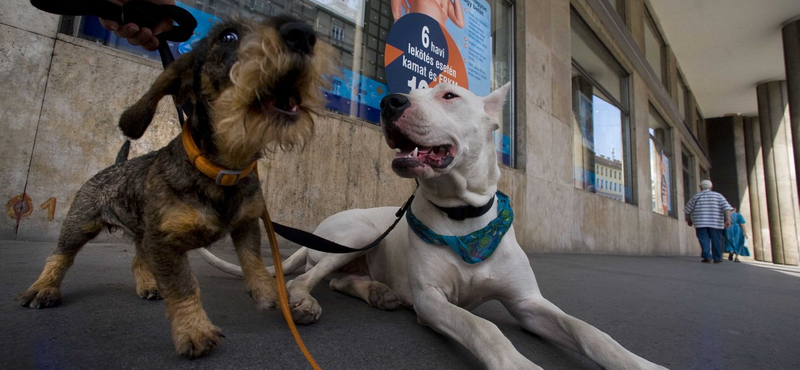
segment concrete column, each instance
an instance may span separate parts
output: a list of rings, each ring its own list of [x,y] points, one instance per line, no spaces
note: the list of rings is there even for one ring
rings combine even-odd
[[[792,142],[795,149],[794,152],[795,170],[796,178],[800,178],[800,16],[784,25],[782,32],[783,38],[784,60],[786,75],[786,79],[790,117],[792,136]]]
[[[750,223],[752,232],[749,236],[752,254],[756,261],[772,262],[772,255],[766,197],[761,140],[760,126],[758,117],[744,117],[744,133],[746,164],[746,171],[750,202],[750,217],[746,221]]]
[[[742,226],[743,232],[751,239],[753,234],[752,223],[747,216],[751,214],[751,199],[747,174],[746,151],[744,123],[744,117],[737,115],[732,120],[734,155],[736,172],[735,170],[737,194],[739,195],[738,204],[738,212],[746,218],[746,223]],[[751,251],[754,248],[750,247]]]
[[[794,158],[785,81],[773,81],[757,85],[757,93],[765,176],[766,194],[773,262],[777,264],[798,265],[798,223],[800,219],[795,172]]]

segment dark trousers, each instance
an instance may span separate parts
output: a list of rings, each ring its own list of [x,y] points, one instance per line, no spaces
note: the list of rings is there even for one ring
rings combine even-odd
[[[696,235],[701,246],[701,257],[705,259],[712,259],[716,261],[722,260],[722,243],[723,229],[718,229],[706,227],[702,228],[696,228]]]

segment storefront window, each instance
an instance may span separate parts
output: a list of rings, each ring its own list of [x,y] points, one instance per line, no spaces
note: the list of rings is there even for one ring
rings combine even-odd
[[[673,194],[673,157],[671,147],[671,128],[651,104],[649,115],[650,155],[651,179],[652,201],[652,210],[657,213],[665,215],[675,216],[675,202]]]
[[[287,14],[306,21],[316,29],[318,38],[334,46],[342,67],[340,75],[332,77],[332,88],[326,92],[328,109],[346,116],[356,117],[378,125],[380,100],[391,91],[384,67],[387,39],[399,15],[392,14],[392,0],[187,0],[176,3],[192,13],[198,21],[196,35],[187,42],[170,45],[175,55],[190,51],[194,41],[201,38],[213,24],[230,15],[238,15],[250,18]],[[482,78],[484,89],[476,90],[469,86],[476,94],[483,95],[513,80],[514,4],[506,0],[451,0],[452,7],[461,9],[463,17],[442,20],[449,30],[460,30],[457,38],[471,41],[452,43],[452,49],[459,49],[468,73],[473,65],[481,64],[481,68],[476,67],[475,78]],[[84,17],[75,20],[78,24],[76,36],[156,60],[160,57],[157,52],[150,53],[131,45],[102,28],[95,17]],[[510,166],[514,166],[514,112],[513,88],[502,118],[501,129],[497,132],[498,156],[501,162]],[[476,55],[475,49],[485,50],[485,56],[476,61],[470,58]],[[402,9],[415,9],[409,0]],[[418,80],[415,87],[426,87]],[[458,23],[453,27],[453,19]]]
[[[573,116],[574,186],[613,199],[629,203],[633,203],[630,151],[630,136],[628,102],[628,74],[619,64],[574,11],[572,15],[572,55],[573,59],[572,80]]]

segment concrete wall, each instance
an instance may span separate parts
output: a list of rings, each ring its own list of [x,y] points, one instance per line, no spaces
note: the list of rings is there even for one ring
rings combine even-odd
[[[625,68],[631,72],[631,111],[636,204],[625,204],[574,188],[572,176],[573,138],[571,95],[570,0],[529,0],[517,2],[516,95],[519,169],[503,168],[500,189],[511,196],[516,216],[517,237],[524,248],[537,251],[661,255],[696,254],[694,232],[683,223],[683,204],[678,204],[678,219],[651,212],[648,133],[647,124],[651,86],[627,57],[616,34],[610,31],[593,9],[598,0],[578,0],[571,2]],[[0,82],[9,87],[0,100],[2,143],[0,147],[0,199],[7,200],[24,192],[31,198],[32,214],[22,219],[15,233],[16,219],[6,216],[0,224],[0,239],[54,240],[71,201],[79,186],[96,172],[112,163],[123,138],[115,126],[118,115],[142,93],[162,68],[156,63],[67,36],[56,35],[57,19],[34,10],[24,0],[14,0],[0,11],[0,50],[6,54],[0,63]],[[413,189],[413,181],[396,177],[388,167],[394,152],[386,147],[377,126],[329,113],[318,119],[315,140],[301,153],[276,153],[258,164],[273,220],[310,230],[325,217],[348,208],[401,204]],[[132,156],[160,147],[179,132],[169,101],[164,101],[156,121],[142,139],[134,143]],[[700,149],[676,126],[674,138],[675,182],[680,189],[680,142],[686,142],[703,164],[708,162]],[[630,0],[627,21],[634,42],[641,44],[643,0]],[[40,205],[55,197],[56,207],[52,221]],[[22,25],[34,25],[43,29],[28,29]],[[673,194],[681,200],[682,188]]]

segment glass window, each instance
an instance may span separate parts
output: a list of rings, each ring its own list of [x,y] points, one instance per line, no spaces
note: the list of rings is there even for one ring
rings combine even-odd
[[[342,67],[341,75],[332,78],[332,89],[326,92],[328,109],[344,115],[356,117],[375,124],[379,124],[379,105],[381,98],[389,92],[384,65],[384,54],[389,33],[395,22],[395,17],[392,13],[392,0],[342,0],[338,1],[320,0],[179,0],[177,4],[191,12],[199,22],[194,38],[184,43],[169,43],[174,55],[188,52],[193,42],[200,38],[212,24],[231,15],[237,15],[252,18],[285,14],[304,20],[315,28],[318,38],[334,46]],[[514,2],[509,0],[451,0],[452,6],[462,10],[463,17],[453,16],[440,21],[453,39],[472,40],[464,43],[452,42],[458,52],[448,51],[453,56],[460,54],[470,79],[480,79],[486,91],[475,92],[483,96],[514,79]],[[96,17],[80,17],[70,20],[78,23],[76,36],[149,58],[159,60],[158,52],[147,52],[131,45],[102,28]],[[495,137],[499,161],[509,166],[514,166],[514,92],[513,85],[503,115],[503,122]],[[414,11],[410,0],[408,9]],[[455,63],[451,57],[446,63]]]
[[[608,0],[608,1],[612,8],[616,9],[615,10],[619,15],[623,22],[625,21],[625,0]]]
[[[687,112],[688,112],[686,103],[687,99],[686,94],[687,96],[687,88],[684,82],[683,78],[678,78],[676,97],[677,97],[677,104],[681,118],[687,122],[691,121],[687,117]]]
[[[694,162],[694,158],[686,148],[682,144],[682,153],[681,153],[683,173],[683,180],[684,196],[683,203],[686,204],[697,191],[696,183],[695,179]]]
[[[572,55],[573,65],[572,76],[573,118],[574,186],[606,197],[633,204],[630,150],[630,139],[628,93],[628,74],[619,64],[573,9],[572,14]],[[612,171],[617,171],[622,175],[617,178],[611,175]]]
[[[673,158],[671,148],[671,128],[651,104],[649,116],[650,154],[652,205],[653,211],[660,214],[675,216],[676,212],[675,213],[672,177],[673,171]]]
[[[706,131],[706,127],[705,122],[699,111],[696,111],[695,118],[695,124],[697,132],[697,137],[699,141],[701,146],[707,153],[708,151],[708,145]]]
[[[664,59],[664,43],[656,27],[654,20],[648,11],[646,11],[645,28],[645,55],[647,60],[659,79],[662,81],[662,84],[666,85],[666,76]]]

